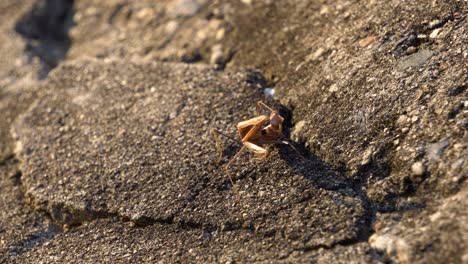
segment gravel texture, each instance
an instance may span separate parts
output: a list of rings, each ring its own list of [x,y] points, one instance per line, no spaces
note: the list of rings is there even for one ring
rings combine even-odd
[[[5,0],[0,2],[0,56],[6,62],[0,64],[0,255],[1,263],[163,263],[186,262],[231,263],[260,262],[315,263],[461,263],[468,262],[467,241],[468,234],[466,170],[467,142],[467,1],[308,1],[208,1],[204,0],[128,1],[61,1],[51,0],[21,1]],[[287,146],[271,146],[267,161],[252,160],[252,154],[243,154],[230,169],[240,192],[236,193],[221,167],[240,149],[240,143],[223,139],[223,159],[217,163],[216,147],[210,131],[213,127],[237,138],[236,123],[256,116],[255,102],[262,100],[285,117],[284,134],[305,159]]]

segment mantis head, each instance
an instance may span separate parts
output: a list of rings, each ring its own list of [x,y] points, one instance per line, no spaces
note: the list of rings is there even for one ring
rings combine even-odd
[[[270,118],[270,123],[273,127],[278,129],[282,127],[282,124],[284,120],[284,118],[279,115],[275,110],[271,115]]]

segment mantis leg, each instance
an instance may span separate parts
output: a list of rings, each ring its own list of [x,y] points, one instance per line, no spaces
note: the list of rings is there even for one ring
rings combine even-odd
[[[267,149],[261,147],[250,142],[243,142],[244,145],[238,152],[228,163],[225,167],[225,170],[228,177],[236,192],[237,192],[237,189],[234,183],[230,173],[229,168],[238,157],[247,149],[251,151],[255,154],[257,155],[261,155],[262,156],[257,159],[263,160],[267,158],[268,154],[269,153]]]
[[[276,141],[269,141],[263,142],[261,143],[268,144],[281,144],[290,146],[292,150],[293,149],[303,160],[307,160],[306,159],[293,145],[286,141],[278,140]]]
[[[269,153],[270,152],[266,149],[258,145],[254,144],[250,142],[244,142],[244,144],[248,149],[254,153],[254,154],[260,156],[256,159],[263,160],[265,160],[267,157]]]
[[[229,136],[218,130],[214,128],[212,128],[211,132],[213,137],[214,137],[216,144],[218,154],[218,158],[217,162],[220,162],[222,158],[222,150],[223,148],[218,135],[224,136],[225,137],[237,143],[241,143],[239,141]]]
[[[303,160],[307,160],[306,159],[293,145],[286,141],[279,141],[276,143],[281,144],[287,145],[290,146]]]
[[[237,193],[237,189],[236,187],[229,171],[229,168],[236,159],[244,152],[247,147],[244,145],[238,152],[228,163],[225,167],[225,170],[228,177],[230,181],[233,186],[234,189]]]
[[[257,112],[259,116],[261,113],[261,108],[262,106],[267,109],[271,112],[277,112],[265,104],[261,101],[258,101],[256,104]]]

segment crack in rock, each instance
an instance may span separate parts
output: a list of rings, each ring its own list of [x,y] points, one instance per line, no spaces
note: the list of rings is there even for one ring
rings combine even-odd
[[[244,175],[237,179],[242,199],[238,201],[216,159],[213,139],[205,131],[212,127],[228,127],[245,118],[245,114],[237,109],[248,109],[263,95],[262,77],[249,73],[219,72],[207,66],[163,63],[143,64],[86,60],[63,65],[51,74],[44,93],[13,125],[12,132],[16,141],[15,153],[21,161],[22,180],[26,198],[33,207],[48,212],[55,221],[70,226],[101,218],[118,218],[142,226],[156,224],[176,224],[181,227],[226,231],[243,230],[267,237],[272,235],[309,247],[339,243],[360,237],[367,213],[363,203],[354,191],[342,191],[336,186],[349,187],[347,182],[313,157],[304,164],[294,159],[292,150],[285,148],[275,149],[267,162],[256,163],[243,156],[232,168],[233,175]],[[218,109],[211,109],[212,102],[222,103]],[[166,122],[171,113],[178,113],[171,121]],[[242,167],[253,168],[245,175]]]

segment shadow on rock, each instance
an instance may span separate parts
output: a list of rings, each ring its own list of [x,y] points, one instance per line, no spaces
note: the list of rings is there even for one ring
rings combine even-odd
[[[58,226],[54,224],[50,224],[45,228],[40,230],[27,236],[16,244],[11,247],[12,248],[9,253],[11,255],[20,255],[25,253],[35,248],[35,247],[39,247],[45,243],[51,240],[56,236],[61,233],[62,233],[62,229]]]
[[[322,189],[338,193],[346,197],[359,198],[366,213],[362,221],[358,221],[356,226],[359,231],[357,240],[343,241],[339,244],[345,245],[357,242],[367,241],[373,231],[372,224],[375,219],[377,213],[382,206],[369,198],[367,193],[369,178],[374,177],[377,173],[379,178],[385,178],[389,176],[391,172],[390,168],[387,166],[382,167],[381,162],[372,162],[351,175],[347,175],[343,172],[334,170],[331,166],[311,152],[303,144],[292,143],[294,147],[304,158],[303,158],[290,147],[286,145],[281,145],[279,151],[280,157],[288,163],[296,172],[316,186]],[[285,118],[283,134],[286,138],[290,138],[291,130],[293,126],[291,122],[293,113],[286,107],[281,105],[277,108],[280,109],[280,114]],[[380,154],[385,155],[385,153]]]
[[[29,12],[24,15],[15,25],[15,30],[20,34],[27,39],[27,44],[25,50],[29,60],[32,61],[35,57],[39,58],[41,65],[38,75],[40,79],[45,79],[50,71],[58,65],[61,61],[65,59],[67,53],[71,45],[71,40],[69,36],[69,31],[74,25],[73,17],[74,13],[73,6],[75,0],[41,0],[34,4]]]

